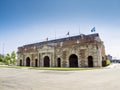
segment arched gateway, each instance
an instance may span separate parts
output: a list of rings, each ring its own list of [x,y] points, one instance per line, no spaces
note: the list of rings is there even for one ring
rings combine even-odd
[[[44,67],[50,67],[50,60],[48,56],[45,56],[44,59]]]
[[[26,66],[30,66],[30,58],[28,56],[26,59]]]
[[[69,58],[69,67],[78,67],[78,57],[74,54],[72,54]]]

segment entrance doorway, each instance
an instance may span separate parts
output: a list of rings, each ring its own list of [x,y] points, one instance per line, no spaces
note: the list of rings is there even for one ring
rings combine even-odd
[[[74,54],[72,54],[69,58],[69,67],[78,67],[78,57]]]
[[[26,66],[30,66],[30,58],[28,56],[26,59]]]
[[[44,59],[44,67],[50,67],[50,60],[48,56],[45,56]]]

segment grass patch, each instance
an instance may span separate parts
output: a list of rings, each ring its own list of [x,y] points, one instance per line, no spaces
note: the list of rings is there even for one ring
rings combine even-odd
[[[0,68],[14,68],[18,69],[27,68],[31,68],[31,67],[19,66],[12,66],[4,65],[0,65]]]
[[[33,67],[29,69],[42,70],[50,70],[63,71],[73,71],[84,70],[88,70],[101,69],[99,68],[95,68],[97,67],[93,68],[58,68],[54,67],[54,68],[49,67],[51,68],[41,67],[43,68],[39,67]]]
[[[23,68],[26,69],[24,68],[28,69],[41,70],[50,70],[63,71],[75,71],[84,70],[88,70],[101,69],[99,67],[87,68],[64,68],[50,67],[33,67],[19,66],[12,66],[4,65],[0,65],[0,68],[10,68],[23,69]]]

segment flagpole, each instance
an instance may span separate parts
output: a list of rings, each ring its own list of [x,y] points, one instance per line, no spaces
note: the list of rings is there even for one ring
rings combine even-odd
[[[55,38],[54,43],[54,47],[56,47],[56,30],[55,32]]]
[[[80,29],[80,25],[79,28],[79,36],[81,34]]]
[[[55,32],[55,41],[56,39],[56,30]]]

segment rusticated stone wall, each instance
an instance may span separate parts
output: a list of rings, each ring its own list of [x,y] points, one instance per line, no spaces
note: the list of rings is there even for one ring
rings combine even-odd
[[[102,40],[101,42],[99,35],[97,34],[93,34],[95,35],[84,35],[84,37],[78,36],[69,37],[61,39],[50,41],[42,42],[34,44],[29,45],[25,45],[21,47],[18,48],[18,65],[24,66],[29,65],[27,66],[32,66],[43,67],[47,65],[45,64],[50,64],[46,66],[53,67],[59,67],[57,66],[64,67],[101,67],[102,65],[102,59],[106,58],[105,57],[105,50],[104,45]],[[45,61],[45,57],[49,57],[46,59]],[[28,60],[28,56],[29,58],[31,60]],[[59,62],[58,60],[59,57]]]

